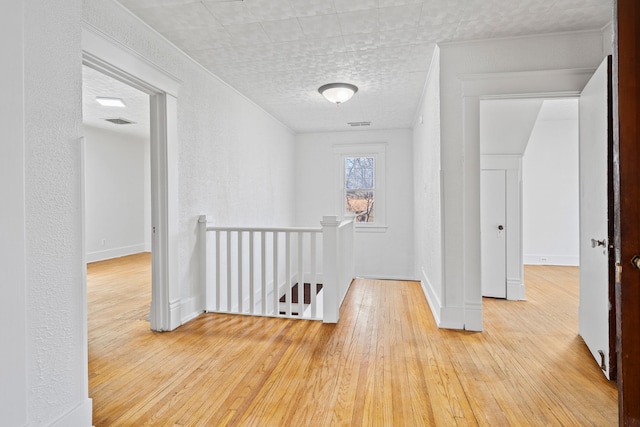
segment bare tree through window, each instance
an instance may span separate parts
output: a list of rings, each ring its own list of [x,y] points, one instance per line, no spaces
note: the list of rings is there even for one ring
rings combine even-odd
[[[374,222],[375,216],[374,203],[375,205],[375,161],[374,157],[347,157],[345,160],[345,189],[346,211],[355,214],[355,222]]]

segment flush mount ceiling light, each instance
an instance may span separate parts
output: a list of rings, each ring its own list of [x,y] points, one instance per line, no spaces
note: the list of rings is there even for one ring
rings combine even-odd
[[[358,88],[354,85],[346,83],[332,83],[321,86],[317,91],[324,96],[328,101],[338,104],[345,102],[352,98],[354,94],[358,91]]]
[[[110,107],[125,107],[126,105],[123,100],[119,98],[105,97],[101,97],[97,96],[96,100],[100,105]]]

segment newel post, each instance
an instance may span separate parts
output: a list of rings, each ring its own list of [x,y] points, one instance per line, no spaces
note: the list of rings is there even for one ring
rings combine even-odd
[[[323,300],[324,309],[323,318],[323,323],[337,323],[339,317],[338,290],[339,265],[338,258],[338,227],[340,223],[337,216],[323,216],[321,223],[323,235]]]
[[[200,257],[199,256],[200,272],[200,284],[201,306],[206,313],[207,303],[207,257],[206,252],[207,246],[207,224],[208,220],[206,215],[200,215],[198,219],[198,242]]]

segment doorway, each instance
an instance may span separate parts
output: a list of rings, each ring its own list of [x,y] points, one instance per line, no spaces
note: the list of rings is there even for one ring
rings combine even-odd
[[[151,252],[151,185],[150,162],[150,123],[149,96],[142,92],[88,67],[83,65],[83,121],[85,141],[85,229],[87,261],[94,262],[142,252]]]
[[[480,183],[481,205],[482,295],[515,300],[525,299],[524,264],[558,265],[577,266],[579,261],[578,154],[578,102],[576,97],[566,98],[526,98],[481,100],[480,105],[480,137],[481,163]]]
[[[82,74],[84,154],[84,195],[85,253],[87,264],[88,287],[107,286],[112,295],[106,299],[113,300],[113,296],[118,295],[118,304],[111,303],[117,318],[124,317],[126,308],[124,302],[130,298],[130,293],[117,290],[121,283],[144,283],[150,288],[141,290],[133,289],[132,293],[143,292],[151,294],[151,191],[150,152],[150,102],[149,95],[87,66],[83,66]],[[131,281],[127,262],[130,257],[147,261],[149,279]],[[109,271],[115,280],[99,284],[94,283],[91,272],[97,269]],[[139,309],[145,313],[138,316],[148,321],[151,303],[150,297],[145,306]],[[96,313],[91,310],[88,314],[91,323],[95,323]],[[95,308],[95,301],[89,298],[89,307]]]
[[[599,236],[597,242],[607,242],[607,119],[606,62],[603,71],[599,70],[594,76],[594,95],[589,92],[592,82],[587,85],[581,97],[497,100],[489,101],[489,111],[501,111],[496,105],[502,104],[501,119],[513,113],[521,117],[521,133],[506,129],[512,146],[500,146],[493,141],[483,141],[482,136],[493,133],[481,130],[481,149],[485,152],[498,148],[514,156],[522,156],[521,209],[521,230],[505,219],[505,197],[518,198],[518,193],[509,192],[505,187],[503,170],[488,170],[486,157],[500,157],[484,155],[481,164],[482,295],[503,298],[506,285],[504,256],[499,255],[508,241],[502,233],[521,233],[523,246],[506,249],[522,253],[521,264],[535,265],[580,267],[580,312],[575,314],[579,321],[578,331],[608,378],[610,374],[609,363],[610,346],[607,335],[598,332],[611,324],[606,311],[609,301],[606,248],[586,248],[587,236]],[[499,243],[499,248],[488,246],[487,239]],[[486,285],[484,281],[501,284],[497,288]],[[527,108],[537,103],[537,112]],[[596,207],[604,204],[604,215]],[[591,259],[599,253],[603,261]],[[586,219],[593,217],[597,212],[597,218],[589,223]],[[492,124],[490,119],[487,124],[481,120],[481,126]],[[527,119],[527,115],[533,118],[533,124]],[[497,269],[500,275],[490,275]],[[514,120],[507,120],[513,128]]]
[[[180,84],[178,79],[157,66],[136,55],[108,36],[85,26],[82,33],[83,65],[100,72],[147,94],[150,101],[150,163],[152,290],[150,318],[150,328],[155,331],[170,331],[181,325],[181,306],[177,262],[177,245],[174,241],[177,234],[178,205],[177,144],[177,94]],[[82,164],[83,175],[85,168],[83,147]],[[83,224],[83,240],[86,235]],[[84,181],[83,183],[83,203],[84,207]]]

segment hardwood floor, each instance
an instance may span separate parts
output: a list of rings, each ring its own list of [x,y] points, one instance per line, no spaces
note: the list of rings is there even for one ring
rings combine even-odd
[[[206,314],[170,333],[151,333],[146,317],[150,300],[149,256],[145,254],[88,265],[89,325],[89,381],[96,427],[113,426],[433,426],[583,425],[612,426],[617,424],[617,393],[615,384],[607,382],[577,334],[577,268],[526,267],[527,302],[484,299],[485,331],[481,333],[437,329],[418,283],[368,280],[355,281],[342,308],[339,325],[325,325],[319,322],[212,314]]]

